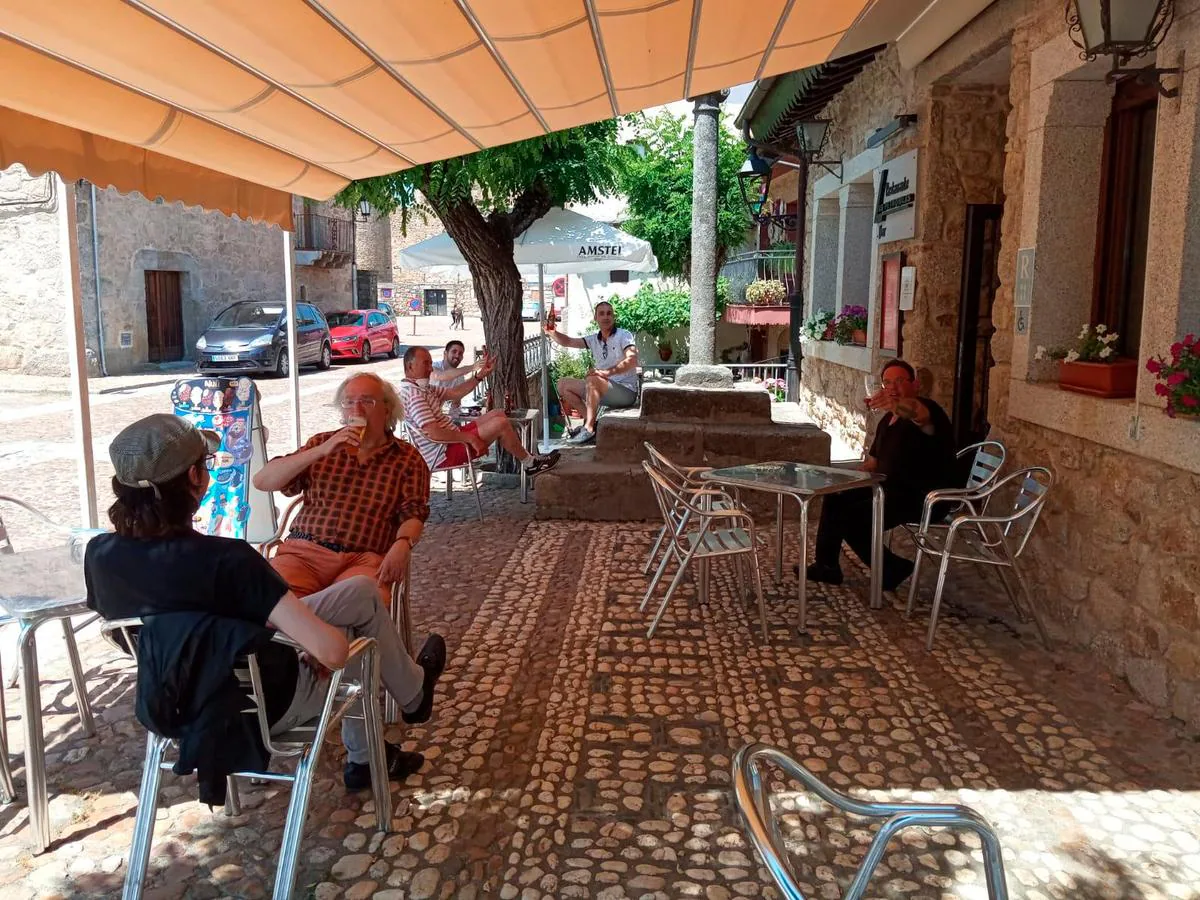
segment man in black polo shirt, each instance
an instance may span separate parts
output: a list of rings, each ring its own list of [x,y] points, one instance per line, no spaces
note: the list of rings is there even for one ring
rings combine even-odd
[[[866,401],[870,409],[884,411],[862,469],[885,475],[884,529],[919,520],[927,493],[953,484],[955,475],[951,422],[944,410],[932,400],[918,395],[919,387],[913,367],[899,358],[885,363],[881,373],[882,389]],[[829,495],[824,499],[816,543],[815,561],[807,568],[807,580],[838,585],[844,579],[839,560],[841,545],[844,540],[860,559],[870,565],[872,536],[872,494],[868,488]],[[913,562],[884,549],[882,589],[893,590],[913,572]]]

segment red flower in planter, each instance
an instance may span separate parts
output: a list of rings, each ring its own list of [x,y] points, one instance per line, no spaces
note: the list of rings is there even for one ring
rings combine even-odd
[[[1155,358],[1147,359],[1146,365],[1146,369],[1153,374],[1159,374],[1162,370],[1162,364]]]
[[[1193,396],[1189,395],[1184,395],[1180,398],[1180,402],[1186,407],[1193,408],[1200,406],[1200,400]]]
[[[1159,396],[1168,396],[1170,392],[1166,384],[1160,382],[1155,385],[1155,393]]]
[[[1176,372],[1169,375],[1166,381],[1167,385],[1173,387],[1186,382],[1188,378],[1187,374],[1183,372]]]
[[[1176,342],[1171,346],[1170,351],[1174,362],[1178,362],[1184,346],[1181,342]]]

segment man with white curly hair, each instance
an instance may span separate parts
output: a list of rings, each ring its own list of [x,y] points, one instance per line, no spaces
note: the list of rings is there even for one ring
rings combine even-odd
[[[303,505],[271,564],[300,598],[357,575],[367,575],[376,580],[385,605],[390,602],[390,585],[403,579],[413,546],[420,540],[429,511],[430,471],[418,451],[393,433],[402,413],[396,390],[376,374],[363,373],[349,376],[334,394],[345,424],[341,429],[313,435],[297,452],[271,459],[254,477],[254,486],[263,491],[280,491],[286,496],[303,495]]]

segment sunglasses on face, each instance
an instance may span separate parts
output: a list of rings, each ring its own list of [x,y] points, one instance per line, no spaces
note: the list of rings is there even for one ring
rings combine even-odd
[[[349,410],[357,406],[361,407],[368,410],[372,409],[380,402],[374,398],[348,398],[340,401],[340,408],[344,410]]]

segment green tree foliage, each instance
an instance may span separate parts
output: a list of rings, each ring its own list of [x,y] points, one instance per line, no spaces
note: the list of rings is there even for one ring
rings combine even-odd
[[[480,307],[488,346],[498,355],[497,390],[511,393],[523,405],[529,403],[521,350],[523,331],[521,319],[522,280],[513,259],[513,241],[551,208],[573,202],[589,202],[618,188],[620,175],[631,152],[617,142],[618,120],[607,120],[443,161],[424,164],[385,176],[353,182],[340,193],[337,202],[353,210],[364,199],[381,215],[399,211],[405,230],[412,215],[438,218],[467,261]]]
[[[645,151],[631,158],[620,179],[620,187],[627,199],[629,216],[621,226],[632,234],[651,242],[663,275],[690,278],[692,209],[693,132],[691,125],[683,118],[664,113],[654,117],[637,121],[635,143]],[[742,243],[750,223],[737,183],[737,174],[745,159],[743,144],[723,126],[718,131],[717,220],[717,269],[730,251]]]
[[[645,333],[661,343],[667,330],[688,326],[691,319],[690,292],[683,288],[657,289],[648,281],[632,296],[624,299],[614,296],[611,300],[617,325],[636,334]],[[716,300],[716,320],[720,319],[724,312],[728,299],[727,280],[721,277],[718,281]]]

